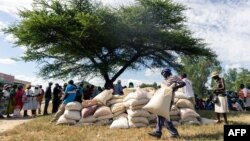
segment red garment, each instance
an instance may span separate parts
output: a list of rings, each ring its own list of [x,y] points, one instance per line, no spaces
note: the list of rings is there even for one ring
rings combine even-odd
[[[22,89],[23,90],[17,90],[17,92],[15,96],[16,103],[15,104],[16,107],[20,106],[21,110],[23,106],[22,98],[25,93],[26,92]]]

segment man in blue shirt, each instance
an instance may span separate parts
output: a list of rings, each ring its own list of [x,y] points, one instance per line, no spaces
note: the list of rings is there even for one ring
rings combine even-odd
[[[118,80],[118,81],[114,88],[114,94],[117,95],[123,95],[123,89],[121,84],[121,80]]]
[[[65,93],[65,96],[63,102],[59,108],[59,109],[52,120],[50,121],[53,122],[54,122],[58,120],[60,116],[64,113],[65,109],[65,106],[70,102],[76,101],[75,100],[77,88],[74,84],[74,82],[75,81],[71,80],[69,81],[64,93]]]

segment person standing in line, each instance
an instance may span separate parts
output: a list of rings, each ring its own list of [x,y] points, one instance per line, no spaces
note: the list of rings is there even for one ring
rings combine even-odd
[[[51,88],[53,84],[52,82],[49,82],[49,86],[46,88],[45,95],[45,102],[44,111],[43,115],[48,115],[48,110],[47,112],[49,104],[49,103],[51,99],[52,95],[52,93]]]
[[[34,93],[31,89],[31,85],[28,85],[28,86],[25,93],[27,94],[24,94],[28,97],[27,98],[26,104],[25,102],[23,106],[24,112],[24,117],[27,117],[28,115],[27,111],[30,110],[31,110],[32,114],[32,117],[35,117],[36,115],[36,111],[38,107],[37,96],[38,92]],[[38,88],[35,87],[35,91],[38,91]]]
[[[227,96],[226,97],[225,90],[226,88],[225,83],[223,78],[218,75],[220,74],[216,71],[215,71],[213,72],[212,72],[211,76],[214,81],[215,79],[215,86],[213,87],[214,89],[214,93],[217,97],[217,102],[215,102],[215,112],[218,120],[217,123],[221,123],[220,116],[221,113],[223,115],[225,124],[228,124],[227,115],[228,111],[229,112]]]
[[[90,99],[93,92],[93,91],[89,85],[86,86],[86,91],[84,93],[84,100],[89,100]]]
[[[181,76],[182,81],[185,82],[186,85],[183,87],[184,93],[190,100],[193,104],[194,106],[196,104],[195,99],[194,93],[192,85],[192,82],[187,78],[187,74],[185,73],[184,72]]]
[[[38,114],[41,114],[41,106],[44,95],[44,91],[42,87],[42,85],[38,86],[39,88],[39,95],[37,96],[37,100],[39,104],[38,110]]]
[[[12,114],[14,112],[15,104],[15,97],[17,86],[18,85],[13,85],[9,90],[9,94],[10,94],[8,103],[7,114],[7,118],[8,118],[12,117],[9,115]]]
[[[123,88],[121,84],[121,80],[118,80],[117,83],[114,88],[114,94],[117,95],[123,95]]]
[[[84,94],[83,82],[81,82],[78,87],[75,101],[77,101],[81,103],[82,103],[82,101]]]
[[[185,86],[185,82],[183,82],[180,78],[176,76],[172,76],[172,73],[170,69],[168,68],[164,68],[161,73],[165,80],[163,81],[161,85],[163,86],[167,86],[168,87],[172,85],[173,84],[175,84],[174,88],[173,86],[172,98],[170,106],[170,109],[165,109],[168,110],[170,112],[174,97],[174,92],[179,88],[181,88]],[[166,126],[169,131],[171,135],[171,138],[178,138],[179,136],[179,134],[177,130],[174,126],[171,120],[168,120],[161,116],[157,115],[157,119],[156,130],[154,132],[150,133],[147,133],[151,136],[158,138],[158,139],[161,138],[162,134],[162,126],[166,125]]]
[[[22,99],[24,94],[25,96],[25,92],[22,85],[20,85],[19,87],[18,85],[17,91],[15,97],[15,106],[14,115],[12,116],[17,117],[21,117],[20,111],[22,110],[23,106],[23,102]]]
[[[60,105],[60,99],[59,95],[61,91],[60,90],[59,85],[60,84],[56,83],[54,88],[53,91],[52,107],[52,113],[56,113]]]
[[[133,82],[130,82],[128,88],[134,88],[134,86]]]
[[[50,121],[53,122],[54,122],[58,120],[60,116],[64,113],[65,109],[65,107],[69,102],[73,102],[75,100],[77,88],[74,84],[74,81],[72,80],[71,79],[68,83],[68,84],[65,90],[65,95],[66,95],[64,99],[62,104],[60,105],[59,109],[52,120]]]
[[[10,86],[8,84],[2,85],[4,84],[0,83],[0,119],[3,118],[4,118],[4,116],[7,112],[8,102],[9,96],[9,92],[6,90],[8,90]]]

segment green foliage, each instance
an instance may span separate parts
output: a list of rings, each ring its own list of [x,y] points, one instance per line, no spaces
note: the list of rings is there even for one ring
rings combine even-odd
[[[228,71],[224,74],[225,83],[226,85],[226,89],[230,91],[235,91],[236,90],[235,85],[235,81],[236,83],[238,72],[237,74],[237,69],[235,68],[231,69],[226,70]]]
[[[250,71],[246,69],[242,68],[240,68],[238,72],[236,68],[231,69],[227,70],[228,71],[224,74],[225,80],[226,85],[228,90],[233,91],[239,91],[240,87],[239,88],[240,84],[244,84],[246,87],[250,87]]]
[[[143,83],[138,87],[143,88],[148,87],[152,87],[156,89],[158,89],[157,83],[155,82],[152,84],[147,84]]]
[[[115,9],[98,4],[88,0],[69,0],[65,1],[57,0],[35,0],[33,4],[32,10],[23,9],[18,12],[21,18],[20,22],[5,29],[5,33],[13,34],[17,39],[16,46],[25,46],[27,49],[22,59],[26,61],[35,61],[39,64],[40,70],[40,75],[46,78],[61,78],[79,76],[84,78],[91,76],[101,76],[105,79],[106,83],[113,83],[124,71],[129,69],[136,70],[143,68],[151,68],[169,66],[177,69],[180,65],[177,61],[179,55],[215,56],[215,54],[203,44],[202,40],[193,37],[190,31],[184,26],[185,18],[182,13],[186,9],[182,5],[174,3],[169,0],[137,0],[137,4],[132,6],[122,7]]]
[[[206,57],[188,56],[182,56],[181,61],[182,59],[181,63],[183,64],[183,67],[179,69],[178,70],[178,71],[180,74],[185,73],[187,74],[187,78],[191,80],[193,85],[194,93],[200,97],[206,97],[209,95],[208,86],[207,88],[208,78],[209,78],[212,71],[217,70],[221,70],[220,64],[215,57]]]

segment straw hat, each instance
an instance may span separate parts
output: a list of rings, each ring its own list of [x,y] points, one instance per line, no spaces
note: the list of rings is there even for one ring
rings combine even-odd
[[[212,78],[216,76],[219,76],[219,72],[217,71],[215,71],[211,73],[211,76]]]

